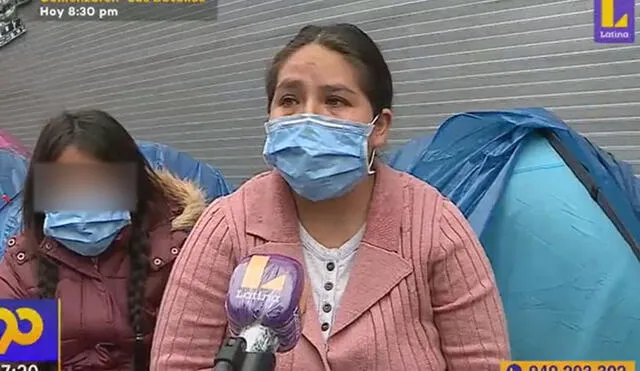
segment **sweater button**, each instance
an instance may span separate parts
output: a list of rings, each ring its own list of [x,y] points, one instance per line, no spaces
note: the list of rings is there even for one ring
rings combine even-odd
[[[332,282],[326,282],[324,285],[324,289],[327,291],[331,291],[332,290],[334,286]]]
[[[325,322],[321,325],[321,329],[323,332],[328,331],[330,326],[329,324]]]
[[[322,308],[325,313],[327,313],[331,312],[332,308],[332,306],[331,305],[327,303],[328,304],[324,304]]]
[[[26,254],[24,252],[20,252],[16,254],[16,259],[20,262],[24,261],[26,258]]]
[[[335,264],[332,262],[328,262],[330,263],[327,263],[326,267],[328,271],[333,271],[335,268]]]

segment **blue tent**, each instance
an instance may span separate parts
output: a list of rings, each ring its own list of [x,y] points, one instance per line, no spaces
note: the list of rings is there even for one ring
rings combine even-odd
[[[234,189],[225,179],[220,171],[207,163],[199,161],[184,153],[178,151],[167,145],[151,142],[137,141],[139,148],[154,169],[165,169],[182,179],[189,179],[198,184],[205,192],[208,203],[217,198],[231,193]],[[0,191],[12,201],[0,203],[0,258],[3,254],[7,239],[19,232],[21,221],[21,196],[20,192],[27,171],[28,163],[27,159],[8,150],[0,150]]]
[[[4,253],[7,239],[19,231],[20,227],[21,207],[21,194],[22,186],[28,167],[28,159],[24,156],[8,149],[0,149],[0,193],[2,197],[0,201],[0,258]]]
[[[456,203],[479,235],[494,269],[499,289],[504,302],[514,359],[527,360],[553,359],[595,360],[602,359],[622,359],[640,361],[640,294],[640,250],[640,181],[633,174],[632,168],[591,143],[549,112],[542,109],[522,109],[509,111],[475,112],[455,115],[444,122],[434,136],[411,141],[390,155],[389,162],[393,167],[410,173],[434,186]]]
[[[205,162],[197,160],[185,153],[177,150],[167,145],[153,142],[141,141],[137,141],[139,148],[154,169],[166,169],[182,179],[188,179],[196,181],[205,192],[209,202],[219,197],[230,194],[234,190],[232,185],[227,182],[220,170],[217,169]]]

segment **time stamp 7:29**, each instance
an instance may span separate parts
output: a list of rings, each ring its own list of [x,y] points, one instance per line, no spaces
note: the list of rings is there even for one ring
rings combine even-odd
[[[32,363],[19,363],[15,362],[17,363],[0,363],[0,371],[40,371],[40,367],[38,364]],[[57,363],[53,362],[51,362],[51,364],[57,366]]]
[[[100,19],[114,18],[118,17],[119,13],[118,9],[114,8],[108,8],[89,6],[76,6],[54,7],[43,5],[41,5],[38,12],[40,18],[51,19],[88,18],[102,20]]]

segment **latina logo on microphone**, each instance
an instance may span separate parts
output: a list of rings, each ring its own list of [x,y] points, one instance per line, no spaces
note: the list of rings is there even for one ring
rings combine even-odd
[[[268,270],[267,265],[269,261],[269,256],[255,255],[251,257],[242,280],[240,287],[236,292],[236,298],[242,300],[257,301],[269,303],[279,302],[281,298],[281,293],[284,287],[286,280],[286,274],[277,275],[275,278],[267,277],[267,281],[263,283],[263,277]]]

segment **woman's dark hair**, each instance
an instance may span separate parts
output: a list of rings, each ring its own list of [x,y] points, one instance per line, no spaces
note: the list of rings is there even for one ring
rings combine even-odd
[[[50,260],[37,248],[44,238],[43,233],[44,214],[36,209],[35,201],[34,166],[38,164],[55,162],[66,148],[72,146],[100,161],[111,163],[126,163],[135,165],[137,195],[136,207],[132,214],[132,226],[129,250],[131,270],[128,285],[129,322],[136,337],[136,347],[134,366],[136,370],[147,369],[148,356],[143,347],[142,336],[151,324],[143,324],[143,312],[148,264],[149,243],[146,230],[151,206],[155,200],[161,199],[164,195],[156,174],[150,167],[134,140],[123,126],[107,113],[97,110],[87,110],[75,112],[65,112],[50,120],[41,131],[33,152],[25,183],[23,205],[23,221],[25,230],[34,240],[35,253],[38,258],[38,287],[41,298],[55,298],[58,281],[58,269],[56,264]]]
[[[303,47],[312,44],[317,44],[341,54],[361,73],[359,80],[361,87],[367,96],[374,113],[378,113],[385,108],[392,108],[393,90],[391,73],[380,50],[372,39],[363,31],[355,25],[344,23],[324,26],[310,25],[303,27],[293,39],[281,50],[275,56],[267,72],[266,81],[266,91],[268,99],[268,111],[270,108],[275,92],[279,73],[282,66],[294,53]]]

